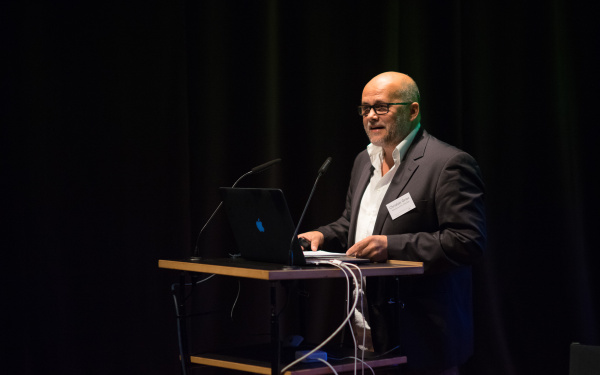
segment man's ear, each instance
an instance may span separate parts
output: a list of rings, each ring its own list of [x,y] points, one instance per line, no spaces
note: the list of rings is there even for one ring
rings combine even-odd
[[[418,102],[413,102],[410,106],[410,120],[411,122],[415,120],[419,114],[420,112],[420,107]]]

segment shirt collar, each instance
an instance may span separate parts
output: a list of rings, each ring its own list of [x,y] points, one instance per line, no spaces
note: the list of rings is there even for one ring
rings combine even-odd
[[[420,128],[420,122],[395,148],[392,154],[395,166],[399,164],[404,158],[409,148],[417,133]],[[381,163],[383,156],[383,148],[379,146],[373,145],[372,143],[367,146],[367,151],[370,157],[372,164],[377,171],[381,168]]]

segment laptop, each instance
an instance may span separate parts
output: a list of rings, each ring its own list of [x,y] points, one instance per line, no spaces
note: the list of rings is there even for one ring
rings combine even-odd
[[[298,266],[307,265],[320,265],[325,260],[337,260],[355,263],[369,263],[369,259],[351,257],[341,253],[325,253],[322,257],[314,254],[310,251],[305,252],[310,257],[305,257],[297,239],[292,240],[295,229],[283,192],[279,189],[257,188],[234,188],[220,187],[220,191],[227,217],[233,232],[234,238],[242,257],[247,260]]]

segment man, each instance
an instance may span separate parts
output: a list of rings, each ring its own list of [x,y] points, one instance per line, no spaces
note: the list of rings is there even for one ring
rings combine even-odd
[[[471,295],[471,263],[482,254],[486,237],[483,194],[484,187],[478,165],[470,155],[438,140],[421,128],[420,119],[419,91],[415,82],[407,75],[395,72],[387,72],[374,77],[364,88],[359,112],[371,144],[355,158],[344,211],[337,221],[298,236],[310,241],[312,250],[346,251],[348,255],[368,258],[377,263],[392,259],[424,262],[424,275],[396,278],[370,278],[366,286],[373,342],[376,352],[386,351],[400,344],[400,354],[407,354],[407,364],[400,367],[411,374],[458,374],[458,367],[473,354],[473,337]]]

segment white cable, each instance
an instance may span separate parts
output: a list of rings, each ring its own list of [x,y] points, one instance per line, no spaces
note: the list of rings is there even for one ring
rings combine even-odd
[[[335,375],[339,375],[338,374],[332,365],[328,362],[321,358],[316,358],[320,361],[326,364],[332,371]]]
[[[354,353],[354,357],[358,356],[357,349],[357,345],[356,336],[352,324],[349,319],[348,325],[351,335],[353,341]],[[356,291],[356,286],[357,280],[354,274],[350,268],[346,263],[341,263],[340,266],[342,267],[348,272],[353,276],[354,280],[353,286]],[[347,317],[351,317],[355,307],[351,310],[349,307],[349,300],[350,296],[349,285],[348,290]],[[358,362],[354,361],[354,375],[356,375],[357,369],[357,363]],[[355,301],[358,301],[357,295],[353,297]]]
[[[341,263],[340,266],[345,268],[349,273],[353,275],[355,283],[355,288],[358,287],[357,283],[357,279],[354,274],[350,268],[353,267],[358,271],[360,280],[360,289],[356,290],[355,300],[359,300],[358,299],[360,295],[361,309],[361,315],[363,320],[362,324],[363,328],[363,339],[361,351],[361,358],[358,358],[358,348],[355,335],[352,324],[348,323],[353,340],[355,352],[355,357],[345,357],[348,358],[355,358],[355,363],[354,374],[356,374],[357,366],[357,360],[363,364],[370,368],[370,367],[364,360],[365,349],[366,339],[366,321],[362,312],[364,309],[363,301],[364,289],[363,281],[364,279],[360,267],[354,264],[350,263]],[[348,314],[354,313],[356,310],[354,307],[353,310],[348,310]],[[364,365],[361,368],[363,375],[364,375]]]
[[[238,291],[233,305],[230,314],[230,318],[233,319],[233,312],[239,298],[241,288],[241,284],[239,280],[238,281]],[[215,274],[211,274],[211,275],[201,280],[195,282],[194,284],[190,283],[186,283],[185,285],[188,286],[197,285],[209,280],[210,279],[217,275]],[[172,284],[172,289],[173,289],[176,284]]]
[[[376,356],[372,357],[372,359],[380,358],[383,357],[399,348],[399,346],[396,346],[391,349],[387,351]],[[355,357],[348,356],[341,358],[329,357],[327,358],[333,360],[338,361],[342,361],[346,359],[356,359],[361,360]],[[364,363],[365,365],[370,368],[373,373],[374,373],[374,371],[365,361]]]
[[[341,262],[338,266],[346,276],[347,284],[346,308],[346,315],[351,317],[350,300],[350,287],[348,274],[353,275],[352,270],[346,265],[348,264]],[[357,354],[356,350],[357,344],[356,337],[351,323],[348,319],[348,325],[352,339],[354,344],[355,352],[355,357]],[[355,360],[354,373],[356,375],[356,362]],[[356,281],[356,278],[353,280]]]
[[[354,279],[354,287],[356,292],[354,297],[357,301],[360,295],[361,307],[361,315],[363,318],[363,342],[361,351],[363,360],[364,363],[365,334],[366,330],[365,331],[364,316],[362,313],[363,309],[363,280],[362,273],[360,269],[357,265],[350,263],[344,263],[344,265],[351,273],[352,271],[349,267],[354,267],[358,271],[361,282],[359,287],[356,277]],[[352,334],[354,346],[354,359],[355,357],[354,366],[354,374],[356,375],[357,369],[358,351],[358,347],[354,331],[353,330],[352,324],[349,323],[350,330]],[[356,308],[352,309],[354,310],[348,312],[349,315],[353,314],[356,318]],[[364,375],[364,365],[361,368],[363,375]]]
[[[230,317],[233,321],[233,312],[238,300],[240,294],[241,288],[241,283],[239,279],[238,280],[238,290],[237,295],[231,310],[230,315]]]
[[[342,271],[345,275],[347,280],[347,286],[346,309],[346,313],[349,318],[352,312],[350,308],[350,289],[348,273],[354,277],[354,282],[357,282],[351,269],[347,267],[347,263],[341,262],[338,264],[336,264]],[[356,350],[357,344],[356,337],[351,323],[348,319],[348,325],[352,339],[354,344],[355,352],[355,356],[357,356],[357,352]],[[355,360],[354,373],[356,375],[357,365]]]
[[[351,356],[347,356],[349,357],[337,358],[332,358],[334,357],[328,358],[332,360],[337,360],[341,361],[347,359],[354,359],[361,362],[370,369],[373,374],[374,375],[375,375],[375,373],[372,367],[365,361],[357,357]]]
[[[364,361],[364,350],[363,353],[363,359],[355,358],[358,360],[364,365],[363,368],[363,375],[364,373],[364,366],[367,366],[371,371],[373,375],[375,375],[374,369],[369,365],[368,365],[366,361]]]
[[[342,270],[347,279],[347,314],[349,318],[355,310],[359,294],[357,289],[354,297],[355,303],[351,311],[349,306],[350,296],[350,288],[347,272],[353,276],[355,288],[357,284],[357,279],[349,266],[351,266],[357,269],[361,281],[360,286],[360,292],[361,310],[364,308],[362,303],[363,301],[363,278],[361,269],[356,265],[351,263],[335,261],[336,263],[331,265],[336,266]],[[364,349],[361,351],[363,360],[358,359],[358,347],[354,330],[351,323],[348,320],[348,325],[353,342],[355,352],[353,357],[346,357],[346,359],[353,358],[355,359],[354,374],[356,375],[357,367],[357,359],[364,363]],[[366,326],[364,323],[364,315],[360,314],[363,316],[363,349],[365,346]],[[362,372],[364,375],[364,365],[362,368]]]
[[[352,267],[358,271],[360,279],[360,293],[361,311],[360,311],[363,322],[362,320],[363,336],[362,334],[363,339],[361,351],[361,359],[358,359],[364,364],[366,364],[364,360],[364,356],[366,348],[366,325],[367,325],[364,313],[363,297],[364,293],[363,276],[360,267],[355,264],[349,263],[344,264],[349,268]],[[356,340],[354,340],[355,350],[355,357],[357,354],[357,349]],[[363,375],[364,375],[364,365],[361,368]],[[356,298],[358,298],[358,290],[357,294]]]
[[[312,350],[296,360],[289,364],[280,371],[283,373],[288,369],[305,359],[321,348],[326,344],[334,337],[335,337],[348,321],[350,317],[349,314],[337,329],[326,339],[320,344]],[[343,269],[341,265],[343,263],[339,261],[328,261],[327,263],[335,266],[341,269]],[[353,305],[352,312],[356,307],[358,300],[356,297]],[[353,272],[350,272],[356,283],[356,277]],[[344,274],[347,278],[347,275],[344,271]]]
[[[194,283],[197,285],[206,281],[210,279],[215,276],[217,275],[215,274],[213,274],[203,279],[196,282]]]
[[[210,279],[215,276],[217,275],[215,274],[211,274],[211,275],[201,280],[195,282],[194,284],[190,283],[186,283],[185,286],[191,286],[195,284],[196,285],[197,285],[206,281]]]

